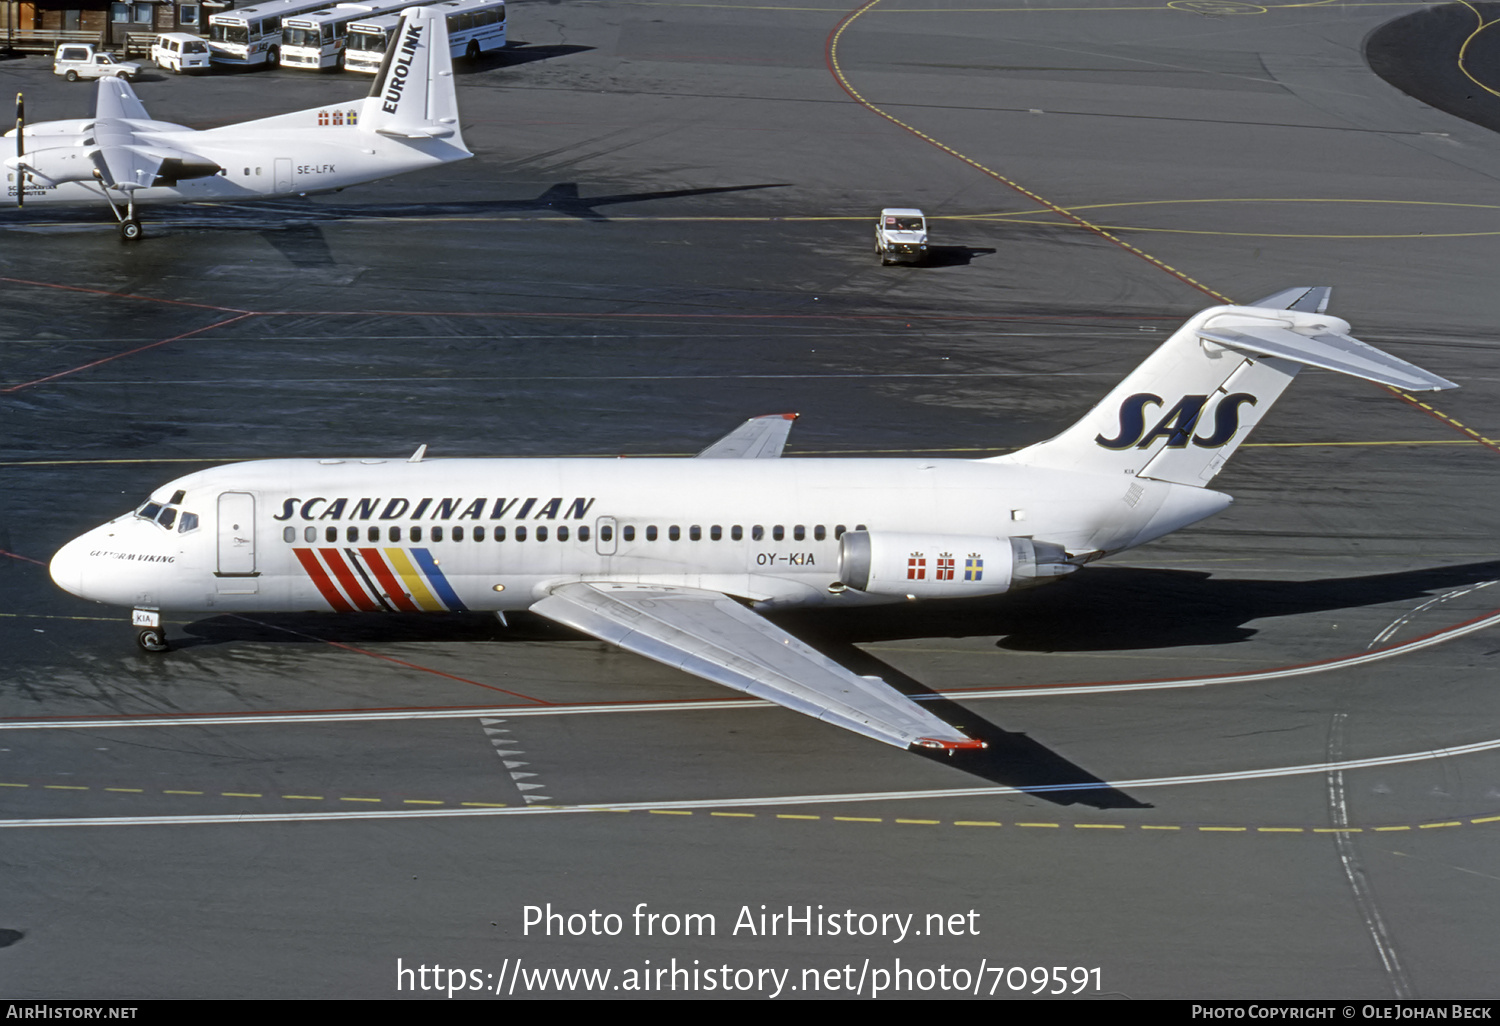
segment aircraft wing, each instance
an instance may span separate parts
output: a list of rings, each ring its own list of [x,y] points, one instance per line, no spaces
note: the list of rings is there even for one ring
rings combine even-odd
[[[117,76],[105,76],[98,80],[95,115],[96,121],[123,119],[145,121],[151,118],[129,84],[124,79]]]
[[[735,458],[777,458],[781,455],[792,425],[798,414],[793,413],[758,416],[750,419],[728,434],[699,453],[696,458],[730,459]]]
[[[894,746],[947,749],[984,747],[876,678],[861,677],[830,660],[724,594],[699,589],[628,584],[579,582],[561,585],[530,608],[533,612],[638,654]]]

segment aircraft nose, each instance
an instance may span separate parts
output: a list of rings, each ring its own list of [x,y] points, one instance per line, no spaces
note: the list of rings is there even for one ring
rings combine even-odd
[[[83,592],[83,576],[85,556],[88,543],[86,537],[79,537],[67,543],[55,553],[49,565],[49,572],[55,583],[64,590],[79,597],[87,597]]]

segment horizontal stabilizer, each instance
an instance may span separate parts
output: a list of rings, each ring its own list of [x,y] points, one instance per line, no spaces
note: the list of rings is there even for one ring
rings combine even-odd
[[[738,458],[780,458],[793,422],[798,415],[793,413],[760,416],[750,419],[722,438],[697,454],[697,458],[725,459]]]
[[[648,658],[894,746],[947,749],[984,747],[880,680],[856,675],[723,594],[700,589],[607,583],[573,583],[561,585],[531,607],[532,612]]]
[[[1430,391],[1458,387],[1454,383],[1347,335],[1331,332],[1306,335],[1274,325],[1237,326],[1231,329],[1214,329],[1209,323],[1199,330],[1199,337],[1239,351],[1292,360],[1303,364],[1350,375],[1393,387],[1413,391]]]

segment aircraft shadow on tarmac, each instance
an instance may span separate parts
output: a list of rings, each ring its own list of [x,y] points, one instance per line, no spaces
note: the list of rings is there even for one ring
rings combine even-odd
[[[1098,808],[1149,808],[1022,733],[1008,732],[953,702],[935,696],[926,686],[856,646],[861,643],[918,638],[1002,635],[997,647],[1020,651],[1097,651],[1215,645],[1242,641],[1256,633],[1247,621],[1407,601],[1500,577],[1500,560],[1387,574],[1307,581],[1218,579],[1205,572],[1094,566],[1048,587],[990,599],[843,610],[805,610],[777,615],[777,622],[853,672],[877,676],[910,695],[927,695],[923,706],[990,746],[978,751],[920,754],[968,773],[1060,805],[1080,804]],[[218,616],[187,624],[188,638],[173,642],[179,649],[235,642],[370,644],[414,641],[559,642],[579,640],[576,634],[539,617],[513,614],[509,628],[485,614],[446,614],[423,616],[258,614],[254,617]]]
[[[181,229],[250,230],[258,232],[296,267],[331,266],[337,263],[322,233],[321,224],[355,220],[438,217],[457,219],[549,212],[604,224],[610,219],[596,208],[633,203],[786,187],[786,183],[775,183],[668,190],[583,197],[575,183],[559,183],[531,199],[353,205],[315,203],[298,199],[249,203],[195,204],[158,208],[160,214],[146,213],[147,237]],[[48,225],[91,225],[113,228],[101,203],[98,209],[87,206],[47,212]],[[34,214],[29,211],[0,212],[0,227],[23,228]]]

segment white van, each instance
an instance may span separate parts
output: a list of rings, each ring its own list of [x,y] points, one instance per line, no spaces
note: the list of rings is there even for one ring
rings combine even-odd
[[[211,65],[211,57],[208,45],[204,39],[187,33],[175,32],[158,34],[151,48],[151,59],[161,68],[177,74],[195,71],[208,71]]]

